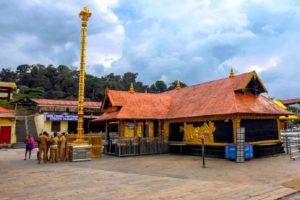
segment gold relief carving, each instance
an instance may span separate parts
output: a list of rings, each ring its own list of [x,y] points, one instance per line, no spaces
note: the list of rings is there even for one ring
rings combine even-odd
[[[203,136],[204,138],[205,143],[214,143],[214,138],[213,133],[214,133],[216,129],[213,122],[204,122],[204,123],[202,126],[198,127],[194,127],[193,124],[185,124],[185,126],[184,127],[180,127],[180,132],[184,131],[184,141],[188,143],[199,143],[200,145],[201,139]]]

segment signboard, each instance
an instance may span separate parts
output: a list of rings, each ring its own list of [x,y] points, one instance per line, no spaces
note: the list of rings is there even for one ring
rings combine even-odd
[[[128,125],[128,129],[134,129],[134,124],[133,123],[129,123]]]
[[[78,121],[78,116],[76,115],[71,115],[55,114],[48,114],[44,117],[46,117],[46,121]]]

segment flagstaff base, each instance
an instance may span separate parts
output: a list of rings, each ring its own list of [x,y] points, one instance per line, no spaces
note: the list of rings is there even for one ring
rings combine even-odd
[[[70,146],[70,152],[69,150],[70,156],[69,154],[70,161],[74,162],[79,161],[90,161],[91,159],[91,145],[84,145],[72,144],[74,145]]]

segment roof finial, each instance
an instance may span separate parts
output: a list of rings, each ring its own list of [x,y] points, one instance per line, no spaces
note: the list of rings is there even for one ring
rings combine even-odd
[[[232,67],[231,66],[230,73],[229,77],[234,77],[235,75],[235,74]]]
[[[133,83],[131,82],[130,88],[129,92],[132,93],[134,93],[135,92]]]
[[[180,82],[181,81],[177,80],[176,84],[176,88],[178,91],[181,87]]]

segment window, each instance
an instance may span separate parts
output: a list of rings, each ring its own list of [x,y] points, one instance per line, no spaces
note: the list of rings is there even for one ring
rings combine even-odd
[[[51,131],[54,132],[60,132],[60,121],[54,121],[52,122]]]

